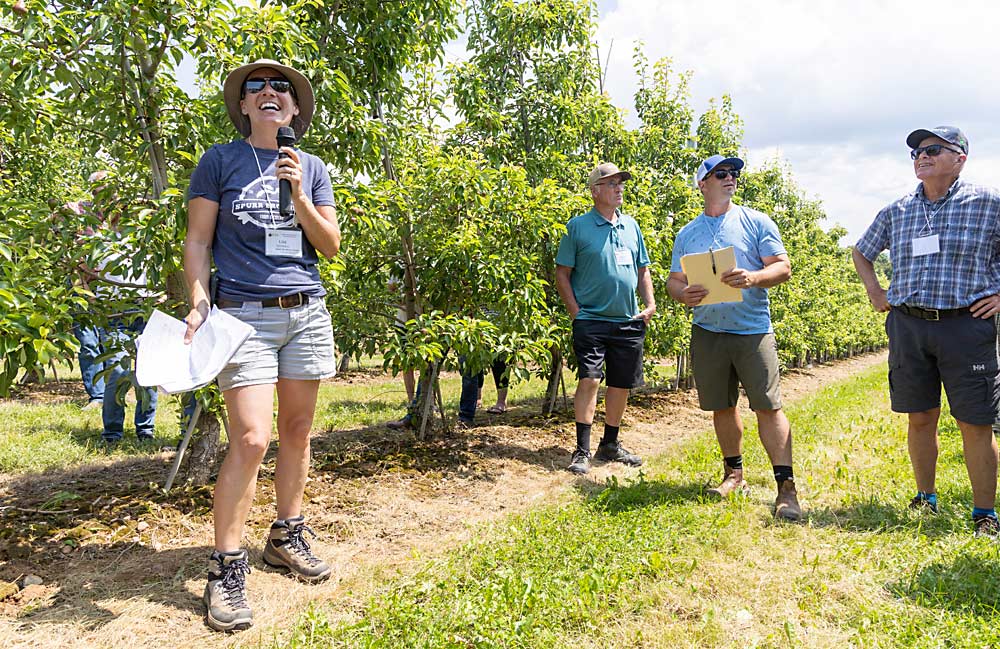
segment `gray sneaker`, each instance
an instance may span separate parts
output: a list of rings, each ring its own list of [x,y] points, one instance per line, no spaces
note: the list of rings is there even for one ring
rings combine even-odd
[[[207,623],[213,629],[219,631],[233,631],[249,629],[253,623],[252,612],[246,600],[246,576],[250,571],[247,551],[241,550],[235,553],[222,554],[215,550],[209,560],[208,579],[204,595]]]
[[[298,578],[308,582],[319,582],[328,579],[332,571],[329,565],[314,555],[311,551],[309,543],[304,539],[304,531],[315,537],[315,533],[305,524],[302,515],[283,521],[277,521],[271,526],[262,557],[265,563],[274,568],[285,569]]]
[[[617,462],[622,463],[628,466],[637,467],[642,465],[642,460],[638,455],[631,453],[625,449],[617,442],[599,445],[598,449],[594,456],[594,459],[605,462]]]
[[[571,463],[567,466],[567,470],[573,473],[581,475],[589,472],[591,464],[591,455],[589,451],[577,447],[574,451],[571,458]]]

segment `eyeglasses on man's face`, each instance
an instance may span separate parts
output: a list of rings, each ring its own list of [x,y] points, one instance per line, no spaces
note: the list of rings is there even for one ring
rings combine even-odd
[[[736,179],[740,177],[741,173],[739,170],[731,169],[720,169],[718,170],[714,170],[709,173],[709,175],[714,176],[716,179],[723,180],[729,177]]]
[[[921,154],[926,152],[929,157],[936,157],[946,150],[958,154],[962,152],[940,144],[933,144],[930,145],[913,149],[910,154],[912,160],[916,160]]]
[[[595,183],[596,186],[602,186],[606,185],[614,189],[620,188],[624,188],[627,181],[623,180],[617,181],[611,181],[600,183]]]
[[[283,77],[265,77],[263,78],[255,78],[247,79],[244,83],[244,92],[252,94],[256,94],[260,92],[264,89],[265,85],[269,85],[275,92],[283,94],[291,91],[292,87],[291,82]]]

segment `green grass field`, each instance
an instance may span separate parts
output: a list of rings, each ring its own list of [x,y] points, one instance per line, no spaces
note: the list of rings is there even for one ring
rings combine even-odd
[[[1000,545],[971,535],[971,495],[962,460],[960,438],[952,421],[943,423],[939,478],[940,516],[913,514],[905,507],[913,489],[902,417],[889,413],[883,367],[835,385],[788,410],[794,431],[797,479],[808,516],[803,524],[775,523],[770,514],[774,485],[751,421],[745,458],[753,495],[725,503],[706,502],[696,477],[714,473],[719,457],[710,434],[685,443],[677,453],[653,459],[636,480],[594,487],[583,481],[570,502],[509,518],[479,530],[474,541],[442,556],[423,560],[415,571],[389,579],[356,601],[314,606],[275,647],[961,647],[999,646]]]

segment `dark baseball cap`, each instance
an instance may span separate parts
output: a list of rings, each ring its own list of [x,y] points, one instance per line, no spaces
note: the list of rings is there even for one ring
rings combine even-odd
[[[968,154],[969,146],[968,139],[965,135],[958,127],[950,126],[937,126],[930,129],[919,129],[915,130],[908,135],[906,139],[906,143],[909,148],[914,149],[918,148],[923,140],[929,137],[937,137],[945,141],[958,147],[963,153]]]

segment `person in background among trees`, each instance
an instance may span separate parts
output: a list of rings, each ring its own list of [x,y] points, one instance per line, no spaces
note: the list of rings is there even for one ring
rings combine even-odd
[[[105,383],[101,374],[105,368],[105,362],[97,360],[103,352],[101,348],[101,330],[86,318],[77,318],[73,326],[73,333],[80,345],[78,356],[82,382],[89,401],[83,409],[89,410],[103,407]],[[80,216],[93,216],[98,221],[102,220],[100,214],[95,212],[93,200],[86,200],[67,204],[66,208]],[[107,176],[107,171],[99,170],[90,175],[88,181],[93,195],[97,192],[98,183]],[[85,265],[81,265],[79,282],[83,288],[90,290],[89,281],[92,277]],[[78,240],[87,237],[93,237],[96,233],[91,226],[87,226],[78,232]]]
[[[605,377],[607,385],[604,433],[593,459],[635,466],[643,464],[640,457],[625,450],[619,442],[619,430],[630,389],[643,384],[643,347],[646,330],[656,308],[648,256],[640,228],[634,219],[620,211],[625,183],[632,176],[611,163],[600,163],[589,174],[588,185],[594,205],[591,210],[570,220],[556,255],[556,282],[559,293],[572,319],[573,345],[578,364],[579,381],[574,400],[576,428],[576,446],[567,469],[576,474],[587,474],[591,465],[590,439],[600,381]],[[640,312],[636,298],[637,288],[646,308]]]
[[[266,59],[236,68],[224,80],[224,97],[229,116],[243,138],[206,150],[193,174],[188,194],[189,221],[184,250],[184,270],[191,298],[185,339],[188,343],[210,310],[209,276],[212,259],[218,271],[218,308],[253,326],[254,332],[218,377],[230,422],[229,448],[218,477],[214,497],[215,548],[210,557],[204,599],[209,627],[218,630],[242,630],[251,627],[254,616],[247,601],[245,575],[250,572],[248,552],[241,547],[245,522],[255,496],[258,471],[271,439],[275,392],[278,400],[277,426],[279,441],[274,480],[277,503],[277,519],[271,526],[263,550],[263,561],[309,583],[328,579],[332,568],[313,554],[303,533],[310,532],[302,515],[302,501],[310,463],[310,438],[320,380],[336,374],[331,321],[317,267],[319,253],[330,258],[338,253],[341,238],[330,177],[322,159],[288,146],[279,150],[277,138],[280,127],[291,126],[299,140],[311,122],[315,106],[312,87],[304,75],[290,67]],[[279,210],[279,182],[288,180],[294,214],[284,215]]]
[[[714,428],[724,460],[724,475],[720,484],[707,492],[721,498],[749,490],[744,477],[742,452],[743,426],[737,407],[740,382],[745,389],[751,408],[756,414],[760,439],[769,457],[777,487],[773,513],[777,519],[796,521],[802,518],[792,468],[792,440],[789,422],[781,407],[777,349],[770,316],[767,289],[790,279],[792,267],[775,223],[765,214],[731,202],[744,161],[715,154],[700,164],[696,173],[697,185],[704,197],[704,212],[681,229],[674,242],[668,289],[671,297],[694,310],[691,338],[692,365],[701,410],[712,411]],[[679,261],[683,255],[722,249],[734,247],[737,266],[731,269],[718,269],[721,281],[742,291],[743,301],[700,305],[709,292],[703,285],[690,285]]]
[[[906,138],[916,177],[920,182],[916,189],[882,209],[852,250],[853,261],[875,310],[888,313],[886,327],[889,343],[889,381],[892,410],[908,415],[908,448],[917,490],[909,508],[935,513],[939,510],[935,481],[939,445],[938,426],[942,383],[962,436],[964,456],[973,494],[972,518],[976,536],[996,537],[1000,531],[995,506],[999,449],[991,428],[1000,407],[1000,374],[997,360],[995,315],[1000,311],[1000,192],[993,188],[971,184],[959,179],[969,153],[969,142],[961,130],[950,125],[912,131]],[[874,269],[874,260],[887,248],[891,254],[892,276],[888,291],[883,289]]]

